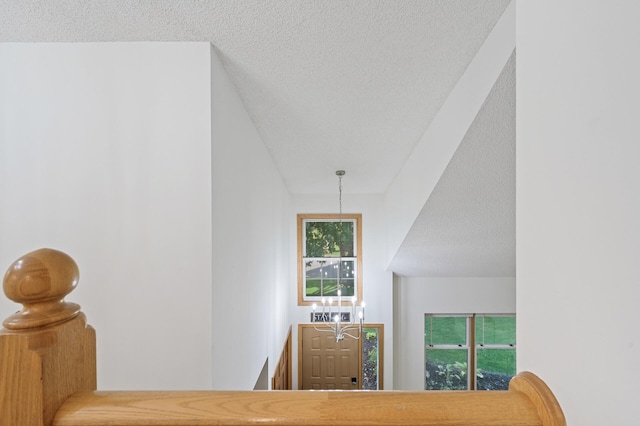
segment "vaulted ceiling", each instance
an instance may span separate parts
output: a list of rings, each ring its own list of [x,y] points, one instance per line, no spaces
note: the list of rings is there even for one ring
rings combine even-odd
[[[509,4],[511,0],[351,0],[244,0],[184,0],[121,0],[99,1],[73,0],[0,0],[0,42],[176,41],[209,41],[214,45],[291,194],[324,194],[336,192],[335,169],[348,170],[344,183],[345,193],[384,194],[402,169],[417,144]],[[511,57],[392,262],[392,270],[403,275],[432,276],[515,276],[515,58]]]

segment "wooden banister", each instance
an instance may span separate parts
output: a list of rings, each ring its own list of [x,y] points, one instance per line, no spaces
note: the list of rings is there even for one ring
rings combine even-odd
[[[512,379],[508,391],[428,391],[418,392],[396,391],[177,391],[130,392],[126,391],[96,392],[95,355],[95,334],[77,305],[65,302],[64,298],[78,283],[78,269],[73,260],[65,254],[54,250],[44,249],[27,254],[10,266],[4,278],[4,293],[11,299],[24,305],[23,309],[5,320],[0,335],[0,424],[10,426],[45,426],[210,425],[252,425],[264,423],[283,426],[292,425],[314,426],[369,425],[562,426],[567,425],[561,408],[545,383],[532,373],[521,373]]]
[[[534,426],[565,426],[564,417],[552,394],[540,379],[530,373],[521,373],[512,380],[511,388],[518,387],[524,391],[431,391],[415,392],[393,391],[238,391],[184,392],[81,392],[70,397],[59,410],[54,421],[55,426],[164,425],[227,425],[246,426],[260,424],[284,426],[328,426],[351,425],[369,426],[384,425]]]

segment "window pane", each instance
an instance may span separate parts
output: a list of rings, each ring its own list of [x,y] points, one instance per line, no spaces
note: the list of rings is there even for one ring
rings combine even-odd
[[[329,258],[309,259],[305,262],[305,290],[306,296],[337,296],[337,282],[338,268],[340,264],[341,285],[342,296],[347,297],[352,297],[355,293],[355,260],[343,260]]]
[[[478,349],[476,353],[477,373],[477,389],[482,390],[507,390],[509,382],[516,372],[516,353],[515,349]]]
[[[322,292],[321,296],[336,296],[337,298],[337,289],[338,285],[337,280],[325,280],[323,285],[322,288]]]
[[[305,262],[305,290],[306,296],[337,296],[337,276],[338,260],[333,259],[314,259]]]
[[[425,345],[451,344],[458,345],[467,345],[467,334],[466,330],[467,324],[467,317],[447,317],[425,316]]]
[[[495,344],[500,344],[515,345],[516,341],[516,319],[512,316],[476,316],[476,344],[484,345]]]
[[[426,363],[425,382],[425,389],[430,390],[464,390],[468,389],[467,365],[468,359],[468,349],[426,349],[425,354]]]
[[[342,259],[340,267],[340,275],[342,279],[353,279],[355,276],[355,261],[353,260],[348,260]]]
[[[336,224],[338,230],[342,225],[342,229],[338,236],[338,244],[341,248],[341,257],[355,257],[354,242],[354,223],[351,221],[343,221],[343,222]]]
[[[340,269],[340,287],[342,291],[342,296],[347,297],[352,297],[355,293],[355,287],[354,289],[355,281],[354,282],[355,274],[355,260],[346,260],[342,259]]]
[[[305,221],[305,257],[351,257],[355,256],[354,245],[354,221]]]
[[[343,297],[349,297],[349,298],[355,294],[354,281],[353,279],[348,280],[344,279],[343,278],[340,282],[341,286],[342,294]]]
[[[362,345],[362,390],[378,390],[378,373],[379,369],[378,358],[378,350],[379,346],[378,335],[378,328],[363,328],[364,337]]]

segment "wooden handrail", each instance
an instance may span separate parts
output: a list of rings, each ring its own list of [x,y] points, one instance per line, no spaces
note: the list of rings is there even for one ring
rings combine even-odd
[[[521,373],[512,380],[509,391],[432,391],[426,392],[378,391],[254,391],[166,392],[81,392],[70,397],[58,411],[54,421],[56,426],[198,425],[247,425],[265,424],[281,426],[392,425],[429,425],[560,426],[565,424],[560,408],[549,390],[540,379],[530,373]]]
[[[512,379],[508,391],[428,391],[418,392],[396,391],[163,391],[133,392],[125,391],[97,392],[95,369],[95,334],[77,305],[65,302],[64,298],[78,283],[78,271],[74,261],[64,253],[49,249],[43,249],[25,255],[9,267],[4,279],[5,294],[11,299],[23,304],[23,309],[5,320],[0,335],[0,410],[3,426],[45,426],[212,425],[252,425],[264,423],[283,426],[294,425],[319,426],[354,425],[422,425],[565,426],[566,422],[559,404],[544,382],[532,373],[522,372]]]

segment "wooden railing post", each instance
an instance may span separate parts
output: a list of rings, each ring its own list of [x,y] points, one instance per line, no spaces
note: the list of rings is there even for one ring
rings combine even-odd
[[[4,276],[3,289],[8,298],[23,305],[22,310],[8,317],[3,323],[4,328],[0,330],[0,401],[1,425],[6,426],[50,426],[57,410],[70,395],[78,391],[96,390],[95,331],[88,325],[79,305],[65,302],[63,298],[74,289],[79,279],[78,267],[72,258],[62,252],[50,249],[41,249],[25,255],[11,265]]]

